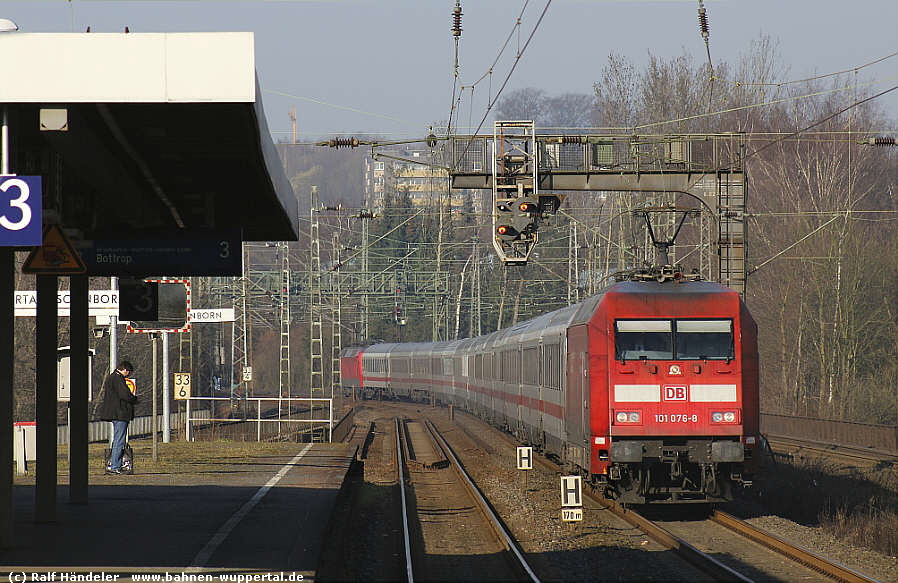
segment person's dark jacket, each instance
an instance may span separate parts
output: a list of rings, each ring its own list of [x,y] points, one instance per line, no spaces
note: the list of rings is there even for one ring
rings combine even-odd
[[[102,390],[103,399],[97,414],[100,419],[106,421],[118,420],[123,421],[131,421],[134,417],[134,405],[138,400],[136,396],[132,394],[122,374],[115,370],[105,379]]]

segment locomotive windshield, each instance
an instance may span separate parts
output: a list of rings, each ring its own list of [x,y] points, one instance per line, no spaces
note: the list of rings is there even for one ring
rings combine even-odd
[[[732,320],[677,320],[676,325],[676,349],[677,359],[702,359],[734,359],[734,348],[732,328]]]
[[[734,359],[734,347],[732,327],[732,320],[722,320],[619,320],[615,321],[615,358],[619,360],[697,360]]]
[[[620,360],[673,360],[673,341],[671,320],[620,320],[616,322],[615,346],[616,358]]]

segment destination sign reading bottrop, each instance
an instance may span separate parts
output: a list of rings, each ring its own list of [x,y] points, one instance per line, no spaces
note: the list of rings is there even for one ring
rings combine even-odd
[[[87,274],[94,276],[133,276],[142,277],[155,274],[176,274],[180,276],[242,276],[242,246],[239,234],[227,233],[219,236],[201,237],[190,239],[178,237],[139,240],[117,239],[100,239],[78,242],[77,247],[87,268]]]

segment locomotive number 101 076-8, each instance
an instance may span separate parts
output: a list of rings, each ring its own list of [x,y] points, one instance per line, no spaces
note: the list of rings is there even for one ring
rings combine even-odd
[[[698,423],[698,415],[696,414],[688,415],[690,414],[654,414],[654,421],[657,423]]]

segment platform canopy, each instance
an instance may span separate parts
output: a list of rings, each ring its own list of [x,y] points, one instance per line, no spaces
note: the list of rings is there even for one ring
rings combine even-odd
[[[10,173],[43,176],[44,209],[57,212],[61,224],[88,239],[115,233],[181,235],[240,228],[244,240],[296,240],[298,232],[297,202],[267,129],[255,70],[253,33],[0,33],[0,102],[9,110]]]

